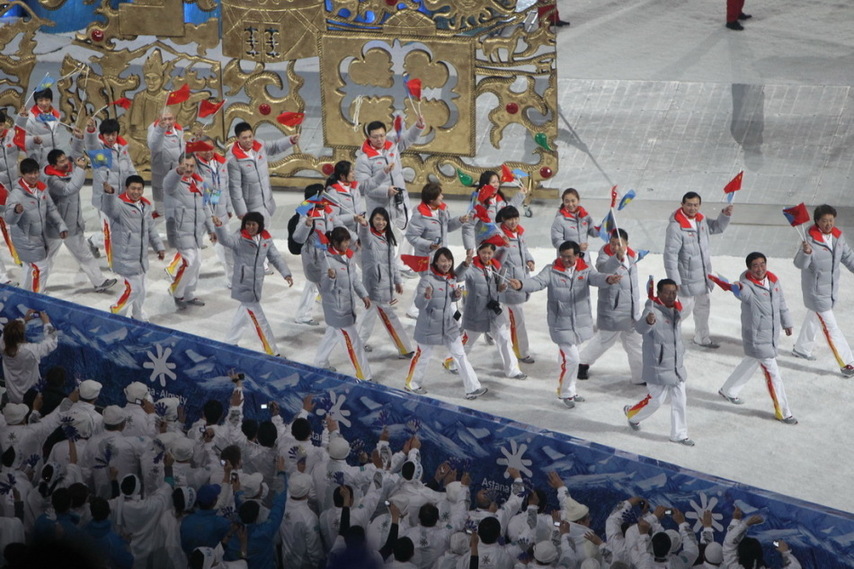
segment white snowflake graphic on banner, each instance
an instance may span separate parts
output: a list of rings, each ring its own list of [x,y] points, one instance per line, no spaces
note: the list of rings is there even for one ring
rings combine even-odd
[[[327,415],[342,425],[349,427],[351,426],[351,421],[346,418],[350,416],[350,411],[342,408],[347,399],[345,395],[343,394],[336,395],[334,391],[330,390],[329,395],[333,405],[327,410],[321,407],[317,408],[314,412],[319,416]]]
[[[160,344],[156,344],[156,354],[149,351],[147,355],[151,360],[143,363],[143,367],[152,370],[149,379],[150,382],[158,381],[162,387],[166,387],[166,377],[173,381],[178,377],[172,370],[176,369],[176,364],[168,361],[169,356],[172,354],[172,348],[168,347],[164,349]]]
[[[695,521],[693,531],[698,532],[702,529],[703,525],[702,520],[704,511],[712,511],[712,527],[717,531],[723,531],[723,525],[718,521],[723,519],[723,513],[714,513],[714,509],[718,502],[718,497],[708,498],[705,492],[700,492],[700,502],[699,506],[692,498],[690,504],[694,511],[685,512],[685,518],[689,520],[694,519]]]
[[[511,446],[509,451],[503,447],[500,449],[505,458],[496,459],[497,464],[509,468],[514,468],[527,477],[532,477],[532,471],[527,467],[532,464],[532,460],[528,459],[523,459],[522,457],[527,449],[527,444],[517,445],[516,440],[510,440]],[[505,469],[504,477],[508,479],[509,475]]]

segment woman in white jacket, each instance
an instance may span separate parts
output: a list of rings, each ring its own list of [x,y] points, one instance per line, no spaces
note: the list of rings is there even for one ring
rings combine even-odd
[[[22,403],[25,393],[37,384],[41,379],[39,368],[40,360],[58,347],[58,338],[57,333],[46,312],[42,311],[38,313],[29,309],[24,319],[17,319],[9,321],[5,326],[0,341],[0,349],[2,349],[2,363],[8,399],[11,403]],[[27,342],[25,336],[26,322],[38,316],[44,324],[44,338],[39,342]]]
[[[753,515],[745,520],[740,509],[736,507],[733,513],[733,518],[727,530],[723,545],[724,566],[730,569],[764,569],[768,567],[765,562],[761,543],[754,538],[745,537],[750,526],[763,523],[764,519],[758,515]],[[791,552],[790,547],[781,540],[773,543],[775,547],[783,557],[782,567],[789,569],[801,569],[801,565]]]

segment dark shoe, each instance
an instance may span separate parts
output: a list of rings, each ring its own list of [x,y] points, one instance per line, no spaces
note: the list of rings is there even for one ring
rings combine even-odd
[[[535,361],[533,357],[529,355],[523,358],[519,358],[519,362],[522,363],[531,364],[535,363]]]
[[[586,364],[579,364],[577,376],[577,379],[581,380],[585,380],[589,379],[589,374],[588,374],[590,365]]]
[[[173,297],[174,302],[178,310],[181,311],[186,310],[188,306],[188,303],[182,298],[183,299],[175,298]]]
[[[738,21],[735,21],[731,22],[727,22],[725,27],[731,30],[740,31],[744,30],[744,28]]]
[[[739,16],[738,19],[741,20],[747,20],[753,17],[749,14],[746,14],[742,12]]]
[[[95,292],[100,293],[106,291],[117,283],[117,279],[113,278],[108,278],[103,282],[99,285],[94,288]]]
[[[189,305],[202,307],[206,305],[206,303],[197,297],[186,301],[186,303]]]
[[[558,19],[555,23],[556,26],[559,27],[569,26],[571,25],[570,22]]]
[[[778,420],[783,423],[789,425],[797,425],[798,423],[797,419],[792,416],[789,416]]]

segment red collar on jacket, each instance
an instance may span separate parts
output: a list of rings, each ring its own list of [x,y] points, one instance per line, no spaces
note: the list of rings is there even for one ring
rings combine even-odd
[[[206,161],[201,158],[196,154],[196,158],[201,164],[209,165],[212,160],[221,164],[226,162],[226,158],[218,153],[214,153],[213,157],[212,157],[211,161]]]
[[[674,212],[674,219],[679,223],[680,227],[684,229],[688,229],[692,228],[691,224],[688,217],[685,214],[681,207]],[[696,222],[701,222],[704,218],[703,214],[698,212],[693,219]]]
[[[52,107],[49,111],[45,112],[40,111],[41,110],[36,103],[29,111],[35,116],[42,114],[48,114],[53,116],[58,119],[60,118],[60,114],[57,110]]]
[[[500,226],[505,235],[511,238],[517,238],[525,233],[525,229],[521,225],[517,225],[516,230],[512,230],[507,227],[502,223]]]
[[[246,239],[253,240],[255,239],[253,238],[259,236],[264,239],[270,239],[271,237],[269,233],[268,233],[266,229],[260,233],[255,236],[249,235],[247,230],[243,229],[240,236]]]
[[[232,153],[239,159],[248,159],[249,157],[240,145],[239,142],[235,142],[232,148]],[[258,140],[253,140],[252,152],[253,151],[257,153],[262,147],[262,143]]]
[[[455,277],[455,276],[452,271],[452,270],[447,273],[443,274],[438,272],[432,264],[430,266],[431,273],[442,279],[449,280]]]
[[[378,232],[372,225],[370,228],[370,232],[374,235],[380,238],[385,239],[386,239],[386,235],[385,232]]]
[[[566,218],[571,219],[580,219],[584,218],[588,216],[588,212],[582,207],[578,206],[575,213],[570,212],[562,206],[559,208],[559,212]]]
[[[324,214],[328,214],[333,212],[332,206],[324,202],[319,206],[317,205],[312,209],[307,212],[306,216],[310,218],[320,218]]]
[[[479,202],[486,203],[491,199],[498,195],[498,188],[493,186],[489,184],[487,184],[480,188],[478,192],[477,199]]]
[[[329,187],[340,193],[344,193],[349,194],[353,190],[357,189],[358,182],[354,181],[346,184],[340,181]]]
[[[440,210],[447,210],[447,205],[443,202],[439,206],[435,208],[426,203],[422,202],[417,208],[420,213],[426,217],[434,217],[434,212]]]
[[[770,283],[774,283],[778,282],[778,277],[770,271],[766,271],[766,277]],[[745,275],[748,280],[759,286],[762,286],[762,282],[756,279],[748,272],[746,272]]]
[[[200,175],[198,173],[194,173],[191,177],[182,176],[181,181],[189,184],[189,191],[193,193],[197,193],[201,194],[201,190],[199,188],[197,184],[204,182],[204,178]]]
[[[131,204],[142,203],[146,205],[151,205],[150,201],[144,197],[142,197],[136,202],[135,202],[129,198],[126,192],[119,195],[119,199],[127,203]]]
[[[584,270],[588,268],[588,266],[585,261],[580,257],[576,257],[576,263],[574,269],[578,271]],[[553,267],[562,272],[567,272],[567,267],[563,264],[562,260],[559,256],[553,263]]]
[[[19,184],[22,189],[27,193],[31,195],[35,195],[33,189],[41,191],[45,190],[47,186],[42,182],[38,181],[32,190],[29,185],[22,179],[24,178],[19,178]]]
[[[353,257],[354,253],[349,247],[345,252],[341,252],[337,250],[334,246],[330,246],[328,249],[329,254],[333,255],[342,256],[346,256],[348,259]]]
[[[677,299],[674,304],[674,308],[679,312],[683,311],[682,310],[682,306],[681,302]],[[667,308],[660,300],[658,297],[655,297],[652,299],[654,303],[664,307]]]
[[[482,262],[479,257],[475,256],[473,263],[476,268],[483,270],[487,268]],[[501,269],[501,264],[497,260],[493,258],[490,262],[489,268],[497,271]]]
[[[610,244],[609,242],[608,244],[606,244],[603,250],[606,255],[610,256],[614,256],[614,254],[611,249]],[[636,253],[632,249],[627,247],[627,252],[630,257],[635,258],[637,257]]]
[[[817,225],[813,225],[808,231],[809,235],[816,241],[820,243],[824,242],[824,234]],[[839,228],[833,226],[831,233],[832,236],[837,239],[841,236],[842,232]]]
[[[44,168],[44,173],[49,176],[66,177],[71,176],[73,168],[73,163],[69,161],[69,168],[66,170],[60,170],[53,165],[49,165]]]
[[[117,136],[116,140],[116,144],[120,145],[121,146],[127,146],[127,141],[123,138],[121,136]],[[107,145],[106,141],[104,140],[103,135],[99,134],[99,140],[108,148],[112,148],[111,146]]]
[[[366,139],[362,146],[362,150],[369,158],[373,158],[380,155],[380,152],[372,146],[369,139]],[[391,149],[395,145],[391,140],[386,140],[383,146],[383,150],[387,150]]]

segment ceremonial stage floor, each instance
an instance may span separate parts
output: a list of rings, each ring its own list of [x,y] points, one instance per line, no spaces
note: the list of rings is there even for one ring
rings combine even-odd
[[[744,270],[743,256],[756,249],[769,255],[769,269],[781,278],[798,332],[804,315],[798,273],[791,261],[799,241],[779,210],[803,201],[811,207],[826,202],[840,207],[840,224],[846,232],[854,231],[851,197],[854,129],[854,18],[849,4],[827,0],[762,2],[748,1],[745,10],[753,14],[742,33],[724,29],[724,0],[694,2],[589,0],[559,3],[563,15],[573,26],[558,31],[561,170],[549,185],[557,189],[572,185],[582,191],[583,203],[597,220],[604,217],[609,186],[637,189],[639,197],[619,215],[634,248],[653,251],[641,264],[640,275],[664,276],[661,254],[666,220],[685,191],[696,190],[705,196],[704,213],[711,214],[721,208],[721,187],[740,170],[745,170],[745,187],[737,196],[733,225],[724,235],[712,237],[715,271],[733,280]],[[626,358],[618,346],[591,369],[591,379],[578,384],[587,401],[570,411],[556,401],[557,353],[545,325],[545,292],[534,295],[527,306],[534,364],[522,367],[530,377],[525,383],[501,378],[495,348],[476,345],[471,359],[489,394],[473,402],[463,401],[460,380],[442,370],[437,359],[427,390],[437,398],[854,513],[854,498],[847,483],[854,468],[854,454],[850,451],[853,379],[843,379],[826,345],[819,342],[814,363],[791,357],[792,338],[783,338],[780,363],[791,406],[801,424],[787,427],[773,419],[771,402],[758,372],[743,392],[744,406],[730,405],[716,392],[742,356],[738,299],[717,289],[712,300],[711,335],[723,346],[713,351],[688,347],[688,427],[698,446],[689,449],[668,442],[669,416],[666,408],[633,433],[626,425],[621,407],[644,397],[644,388],[629,386]],[[237,304],[230,299],[211,248],[206,249],[199,294],[208,304],[177,315],[166,290],[165,263],[153,259],[147,307],[151,322],[221,340]],[[297,284],[290,290],[278,276],[268,277],[263,303],[285,356],[310,364],[324,328],[295,325],[290,320],[304,282],[298,258],[285,254]],[[106,310],[117,294],[79,293],[83,284],[68,254],[62,253],[47,293]],[[370,361],[377,382],[401,390],[409,362],[397,360],[382,330],[376,329]],[[547,236],[557,199],[533,205],[534,218],[524,220],[539,268],[554,258]],[[854,275],[845,271],[836,316],[850,341],[854,342]],[[278,193],[280,208],[271,225],[281,251],[286,252],[285,225],[299,199],[295,194]],[[305,130],[304,150],[319,146],[319,131]],[[487,138],[478,157],[485,164],[496,163]],[[344,374],[350,370],[341,351],[331,361]],[[407,281],[401,306],[408,306],[416,281]],[[247,333],[242,345],[258,350],[257,341]],[[463,214],[466,205],[452,200],[451,210]],[[689,338],[694,324],[687,322],[683,331]],[[533,143],[520,137],[518,144],[526,148]]]

